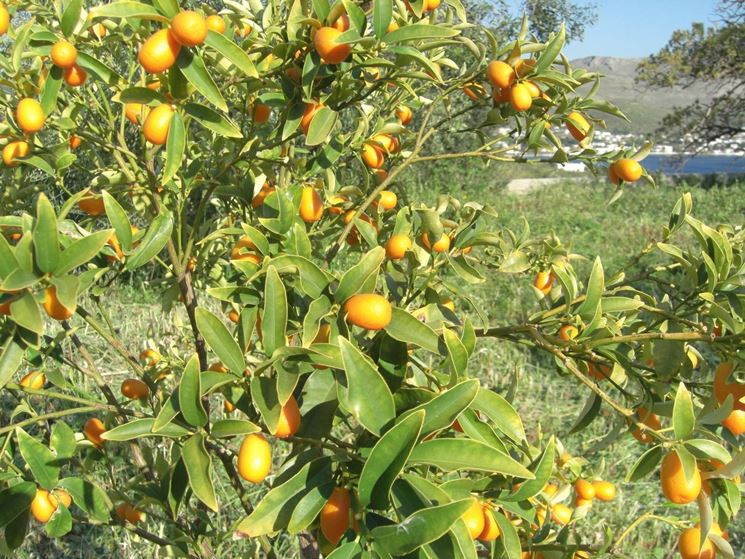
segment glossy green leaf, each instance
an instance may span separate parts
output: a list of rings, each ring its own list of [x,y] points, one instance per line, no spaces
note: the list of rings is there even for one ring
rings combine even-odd
[[[370,360],[347,340],[340,336],[338,340],[347,383],[346,392],[339,384],[339,398],[344,406],[357,420],[361,425],[374,434],[378,435],[395,418],[395,407],[392,394],[381,374]]]
[[[361,507],[365,508],[369,505],[375,509],[386,510],[389,506],[389,495],[393,484],[405,465],[419,437],[425,417],[425,412],[421,410],[411,414],[385,433],[375,445],[371,451],[364,465],[358,484],[358,497]]]
[[[75,434],[71,427],[65,422],[58,421],[54,423],[50,438],[50,447],[56,454],[57,458],[64,459],[70,458],[74,455],[76,446]]]
[[[112,502],[106,492],[97,485],[89,481],[79,478],[71,477],[63,479],[59,483],[59,487],[63,488],[69,492],[75,504],[89,515],[91,519],[97,522],[104,523],[109,522],[113,506]]]
[[[378,246],[363,255],[358,263],[351,267],[344,273],[334,294],[335,300],[339,303],[343,303],[353,295],[361,291],[371,280],[371,278],[377,276],[381,265],[385,257],[385,248]]]
[[[630,483],[641,479],[656,471],[663,457],[664,450],[660,445],[652,447],[648,450],[636,461],[627,474],[626,481]]]
[[[29,481],[24,481],[6,488],[0,491],[0,528],[4,528],[16,518],[29,508],[36,494],[36,484]]]
[[[163,169],[162,182],[166,182],[179,172],[184,156],[187,138],[186,136],[187,132],[182,118],[179,112],[175,112],[171,120],[167,138],[165,163]]]
[[[182,456],[187,472],[189,480],[189,484],[193,491],[195,496],[209,508],[214,511],[218,511],[219,509],[211,476],[211,457],[205,447],[204,440],[204,436],[200,434],[196,434],[187,439],[182,448]]]
[[[686,448],[699,459],[706,460],[717,460],[725,464],[731,461],[732,457],[727,449],[719,443],[715,441],[707,439],[691,439],[684,443]]]
[[[681,382],[678,387],[674,402],[672,419],[676,439],[681,440],[687,439],[693,432],[695,425],[695,418],[693,404],[690,392],[686,388],[685,384]]]
[[[114,229],[106,229],[91,234],[76,240],[64,249],[60,256],[57,266],[53,273],[54,275],[59,276],[69,273],[89,261],[99,253],[114,232]]]
[[[154,421],[152,428],[153,433],[159,433],[170,426],[173,420],[175,419],[179,412],[178,397],[178,392],[173,392],[170,397],[166,400]]]
[[[54,455],[50,449],[32,437],[21,428],[16,430],[19,449],[22,456],[32,473],[34,477],[41,487],[50,490],[54,488],[58,481],[60,468]]]
[[[260,432],[261,431],[261,427],[247,420],[239,419],[227,419],[223,420],[220,420],[214,423],[210,431],[210,436],[217,438],[224,438]]]
[[[329,480],[324,483],[312,487],[302,497],[297,503],[293,511],[287,526],[287,530],[289,534],[297,534],[304,530],[314,522],[331,495],[335,485],[333,480]]]
[[[184,105],[184,109],[185,113],[192,117],[206,128],[221,136],[229,138],[242,138],[242,134],[238,126],[231,120],[210,108],[204,105],[192,102]]]
[[[469,498],[441,505],[430,507],[417,511],[397,524],[388,526],[378,526],[370,532],[377,545],[392,555],[404,555],[412,552],[420,547],[437,539],[447,532],[451,527],[472,505],[473,499]]]
[[[447,328],[443,327],[443,333],[448,353],[449,363],[452,368],[456,378],[460,378],[465,372],[468,362],[468,353],[465,347],[455,332]]]
[[[38,197],[36,209],[36,221],[33,233],[33,239],[35,251],[35,259],[39,269],[43,272],[52,272],[57,265],[60,252],[57,228],[57,219],[54,209],[46,195],[42,193]]]
[[[72,34],[76,26],[80,19],[82,4],[82,0],[70,0],[62,13],[60,24],[60,28],[63,34],[68,37]]]
[[[316,146],[328,140],[331,133],[339,118],[338,113],[327,107],[323,107],[315,113],[308,130],[305,142],[306,146]]]
[[[171,214],[167,212],[162,212],[157,215],[150,225],[146,233],[133,253],[127,258],[126,265],[126,269],[131,271],[147,263],[152,259],[164,248],[170,237],[173,227],[173,218]]]
[[[392,314],[392,320],[385,329],[388,334],[393,338],[400,341],[418,346],[434,353],[439,353],[439,337],[435,331],[429,326],[418,320],[410,313],[394,306]]]
[[[392,15],[392,4],[391,0],[373,0],[373,25],[375,34],[378,39],[382,38],[386,35],[388,27],[391,21]]]
[[[519,536],[513,523],[508,519],[498,510],[494,510],[493,513],[494,518],[498,525],[500,530],[500,537],[497,541],[504,550],[506,559],[520,559],[522,555],[522,550]]]
[[[21,297],[15,300],[11,305],[11,316],[16,323],[21,326],[38,334],[44,333],[44,325],[39,305],[31,293],[27,292]]]
[[[542,491],[552,474],[555,455],[555,442],[553,436],[549,441],[539,461],[534,470],[534,474],[535,478],[527,481],[521,484],[517,491],[506,497],[506,500],[513,501],[522,501],[530,498],[538,494]]]
[[[286,331],[287,327],[288,307],[286,290],[277,270],[274,266],[270,266],[267,271],[264,298],[264,306],[261,325],[265,352],[270,356],[279,348],[287,345]]]
[[[171,423],[156,433],[151,430],[156,420],[152,418],[144,418],[142,419],[135,419],[106,431],[102,436],[103,440],[115,441],[119,442],[133,440],[137,438],[159,436],[177,438],[191,434],[187,429],[179,425]]]
[[[86,70],[92,77],[109,85],[115,85],[119,86],[125,82],[124,78],[111,68],[97,59],[85,52],[78,51],[77,64]]]
[[[218,357],[223,364],[234,373],[238,375],[243,375],[246,365],[243,353],[238,344],[221,320],[205,308],[198,308],[196,311],[196,320],[198,329],[201,334],[210,348]]]
[[[194,354],[187,363],[182,373],[178,389],[178,397],[180,412],[188,424],[198,427],[202,427],[207,424],[208,418],[203,405],[201,397],[202,393],[201,388],[201,375],[198,356]]]
[[[11,380],[23,361],[24,349],[11,337],[7,337],[0,349],[0,390]]]
[[[546,47],[541,53],[535,65],[534,70],[535,73],[539,73],[548,69],[561,52],[565,42],[566,36],[565,26],[563,22],[559,30],[546,46]]]
[[[255,78],[259,77],[253,62],[246,52],[232,41],[223,35],[210,30],[205,41],[205,45],[217,51],[248,77]]]
[[[484,413],[494,424],[497,429],[518,443],[525,440],[525,433],[521,418],[511,404],[500,395],[492,391],[482,387],[474,401],[471,407],[477,411]]]
[[[298,472],[285,482],[271,489],[256,506],[253,512],[237,526],[236,532],[251,537],[255,537],[276,532],[287,527],[295,507],[305,494],[313,488],[325,485],[332,480],[331,460],[328,456],[307,462]]]
[[[251,380],[251,397],[255,407],[259,412],[269,432],[275,432],[279,419],[281,408],[276,386],[276,378],[272,378],[261,376],[254,376]]]
[[[456,36],[461,32],[451,27],[433,25],[421,23],[403,26],[388,33],[381,39],[385,42],[389,44],[423,40],[424,39],[441,39]]]
[[[104,190],[102,194],[106,214],[115,231],[117,241],[119,242],[123,250],[127,252],[131,249],[132,243],[132,227],[126,212],[111,194]]]
[[[167,17],[159,13],[153,6],[139,2],[133,1],[120,1],[104,5],[97,6],[91,9],[90,13],[93,17],[124,18],[137,18],[167,21]]]
[[[431,465],[446,471],[456,471],[461,470],[482,471],[490,473],[498,473],[532,480],[534,476],[529,470],[509,456],[484,443],[464,438],[452,438],[450,439],[436,439],[420,443],[414,449],[409,459],[409,463]]]
[[[424,423],[422,429],[422,434],[427,435],[433,432],[449,427],[472,402],[479,391],[479,380],[474,379],[463,381],[448,389],[443,391],[431,400],[415,409],[420,409],[426,412]]]
[[[186,79],[211,103],[224,112],[228,111],[227,105],[218,87],[210,75],[206,67],[202,58],[191,49],[181,49],[176,63]]]
[[[72,517],[69,510],[62,504],[60,504],[48,522],[43,526],[48,537],[57,538],[67,534],[72,528]]]
[[[577,310],[577,314],[586,319],[590,319],[595,315],[597,307],[600,303],[604,288],[604,273],[602,264],[599,256],[595,261],[588,282],[586,295],[584,300]]]
[[[46,79],[42,91],[40,101],[44,114],[49,115],[56,109],[58,96],[62,86],[63,78],[63,70],[56,66],[52,66]]]

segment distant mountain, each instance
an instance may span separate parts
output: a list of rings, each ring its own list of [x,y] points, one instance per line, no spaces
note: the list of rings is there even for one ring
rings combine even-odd
[[[640,58],[622,58],[595,56],[573,60],[572,65],[577,68],[582,68],[600,73],[604,76],[601,81],[597,97],[614,103],[627,115],[631,124],[610,116],[605,120],[610,130],[620,132],[630,132],[651,133],[656,129],[662,118],[676,106],[688,106],[698,98],[704,98],[709,95],[710,84],[695,84],[688,88],[650,88],[635,83],[637,67],[644,59]]]

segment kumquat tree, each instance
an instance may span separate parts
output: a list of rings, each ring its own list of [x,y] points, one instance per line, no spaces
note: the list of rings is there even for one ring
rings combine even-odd
[[[595,98],[599,75],[572,67],[563,53],[563,28],[542,42],[531,36],[527,21],[507,40],[468,20],[460,0],[339,0],[229,0],[199,4],[174,0],[95,2],[76,0],[15,0],[0,10],[3,123],[0,231],[0,551],[14,553],[43,538],[64,538],[83,524],[145,540],[153,556],[205,558],[227,556],[365,558],[557,558],[624,557],[624,541],[642,522],[673,524],[683,559],[735,556],[728,534],[740,506],[745,402],[743,335],[745,316],[745,231],[729,225],[709,226],[693,217],[691,196],[682,196],[658,236],[622,270],[605,271],[599,257],[587,275],[575,271],[576,256],[555,236],[540,238],[502,227],[496,208],[443,195],[429,207],[397,187],[406,168],[453,157],[481,166],[540,157],[554,162],[581,161],[616,184],[616,197],[633,184],[655,186],[641,164],[649,145],[599,154],[591,143],[606,117],[625,118],[615,106]],[[639,514],[588,539],[579,528],[592,520],[592,502],[614,500],[620,479],[606,479],[589,457],[569,456],[557,435],[523,422],[512,401],[515,392],[482,384],[472,362],[485,337],[546,355],[588,401],[573,430],[578,432],[604,413],[615,425],[601,445],[634,436],[642,450],[637,462],[624,464],[627,482],[654,481],[677,515]],[[158,290],[170,335],[138,347],[119,334],[118,317],[107,308],[108,293],[138,274]],[[534,310],[519,323],[507,324],[472,304],[467,290],[490,275],[508,275],[535,288]],[[457,133],[464,151],[438,153],[430,139]],[[124,382],[110,382],[113,367],[128,370]],[[563,142],[556,131],[566,128],[572,139]]]

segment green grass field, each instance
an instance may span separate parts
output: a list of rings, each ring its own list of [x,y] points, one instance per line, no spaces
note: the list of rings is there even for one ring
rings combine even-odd
[[[686,187],[632,188],[613,207],[605,205],[612,193],[608,186],[562,184],[521,196],[510,195],[499,189],[485,190],[477,185],[449,185],[448,193],[462,200],[478,200],[497,208],[499,222],[519,231],[525,217],[535,235],[554,233],[570,244],[572,251],[592,259],[601,254],[606,270],[616,270],[659,233],[677,199]],[[607,434],[613,424],[610,412],[604,409],[599,418],[579,434],[567,436],[587,397],[587,391],[571,380],[560,376],[549,359],[506,341],[484,341],[478,348],[469,372],[506,391],[514,373],[519,379],[514,401],[525,421],[526,429],[534,440],[556,434],[572,454],[589,450]],[[626,526],[634,517],[651,510],[657,515],[690,519],[696,514],[694,507],[674,507],[664,504],[654,476],[633,485],[623,484],[625,474],[643,449],[628,436],[611,447],[588,454],[596,474],[619,485],[619,496],[614,502],[596,504],[577,527],[584,540],[599,544],[607,527]],[[139,352],[148,337],[184,355],[189,340],[175,335],[171,325],[186,321],[181,313],[162,314],[157,293],[133,286],[106,303],[107,310],[121,325],[120,334],[132,352]],[[156,557],[153,547],[119,528],[99,527],[78,527],[57,544],[35,534],[22,549],[19,557]],[[475,303],[485,310],[493,325],[510,324],[538,307],[527,279],[497,274],[469,292]],[[710,224],[728,221],[742,226],[745,213],[745,184],[725,188],[693,189],[694,215]],[[671,557],[678,533],[662,521],[648,521],[624,539],[624,556],[635,559]],[[84,330],[79,334],[91,343],[100,366],[114,386],[125,376],[125,369],[119,359],[100,344],[92,333]],[[215,551],[217,557],[253,556],[253,543],[229,541]],[[737,554],[745,553],[744,530],[730,530],[732,544]],[[295,542],[281,541],[278,556],[295,557]],[[234,503],[220,520],[229,523],[240,517]],[[435,194],[433,190],[419,184],[411,196]],[[466,302],[455,300],[461,313]]]

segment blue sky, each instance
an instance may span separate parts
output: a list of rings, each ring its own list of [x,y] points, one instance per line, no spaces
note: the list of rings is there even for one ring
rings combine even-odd
[[[621,57],[644,57],[656,52],[665,45],[674,30],[689,27],[692,22],[704,22],[707,26],[716,22],[716,0],[594,0],[598,7],[598,22],[586,32],[584,40],[580,43],[570,43],[565,50],[570,59],[593,55]],[[577,0],[580,4],[585,0]]]

